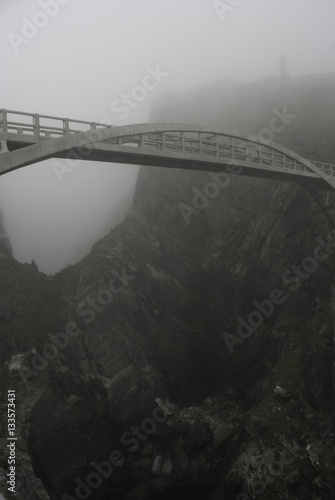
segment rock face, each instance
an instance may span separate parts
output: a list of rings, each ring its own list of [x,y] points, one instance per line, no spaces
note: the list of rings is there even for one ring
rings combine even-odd
[[[0,211],[0,259],[9,259],[13,258],[13,256],[11,244],[5,229],[3,221],[3,214],[1,210]]]
[[[332,319],[329,306],[334,269],[332,228],[314,201],[297,185],[233,177],[223,189],[217,177],[218,195],[206,198],[213,177],[209,173],[147,167],[140,170],[133,205],[124,222],[96,244],[84,260],[49,279],[31,266],[19,264],[14,260],[0,261],[0,272],[8,312],[1,321],[2,370],[1,375],[2,416],[6,414],[6,389],[16,389],[18,469],[17,499],[29,499],[148,499],[186,498],[198,499],[331,499],[335,493],[333,448],[335,435],[332,366],[334,358]],[[321,245],[323,259],[310,266],[310,258]],[[0,466],[6,472],[5,438],[0,443],[3,458]],[[185,207],[195,208],[195,196],[198,210],[185,217]],[[3,420],[2,437],[7,432]]]

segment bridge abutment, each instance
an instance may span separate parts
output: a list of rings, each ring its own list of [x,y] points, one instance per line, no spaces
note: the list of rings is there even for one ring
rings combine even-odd
[[[7,141],[3,140],[0,140],[0,155],[1,153],[5,153],[9,152],[7,145]]]

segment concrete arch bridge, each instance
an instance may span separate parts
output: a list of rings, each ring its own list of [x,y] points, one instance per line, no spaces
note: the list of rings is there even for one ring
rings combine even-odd
[[[84,160],[198,170],[219,171],[229,169],[232,174],[237,167],[239,175],[297,182],[310,192],[329,217],[328,203],[330,194],[335,190],[335,165],[328,163],[309,160],[281,145],[249,134],[231,129],[206,126],[174,123],[149,123],[119,126],[107,126],[96,123],[44,115],[32,114],[2,109],[0,113],[0,175],[46,159],[59,158]],[[326,198],[322,199],[320,191],[325,193]]]

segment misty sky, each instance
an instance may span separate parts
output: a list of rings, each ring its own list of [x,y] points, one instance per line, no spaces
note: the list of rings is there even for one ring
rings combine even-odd
[[[149,121],[150,117],[150,103],[167,90],[182,90],[215,80],[226,79],[256,80],[279,74],[279,57],[286,54],[290,76],[314,73],[335,73],[335,0],[96,0],[0,0],[1,48],[1,108],[122,125]],[[49,160],[0,177],[0,206],[4,212],[6,228],[13,245],[15,257],[22,262],[29,262],[34,258],[43,272],[52,273],[66,265],[77,248],[94,234],[120,198],[136,181],[137,167],[86,163],[63,177],[60,183]],[[147,91],[147,96],[125,115],[115,103],[141,83],[148,72],[148,67],[160,70],[164,75],[159,83]],[[28,39],[26,20],[43,24]],[[49,5],[52,15],[43,10],[42,5]]]

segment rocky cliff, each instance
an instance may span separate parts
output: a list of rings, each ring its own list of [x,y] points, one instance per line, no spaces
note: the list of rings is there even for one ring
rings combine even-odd
[[[331,287],[333,281],[335,236],[328,220],[309,194],[297,185],[230,176],[228,180],[219,174],[147,167],[140,169],[133,205],[124,222],[97,243],[86,258],[50,279],[31,266],[17,263],[8,252],[0,261],[1,293],[6,305],[1,320],[1,406],[2,424],[0,486],[7,498],[28,499],[208,499],[335,499],[334,465],[334,386],[332,381],[334,356]],[[268,127],[272,108],[281,109],[289,95],[297,118],[285,128],[280,141],[302,153],[303,144],[294,140],[304,122],[307,129],[311,120],[327,123],[322,106],[317,106],[313,119],[302,115],[304,106],[292,97],[297,91],[294,81],[291,88],[268,90],[267,99],[259,97],[258,122],[262,129]],[[5,493],[7,468],[6,425],[7,389],[16,390],[17,445],[17,487],[15,496]],[[307,79],[308,91],[324,97],[324,84]],[[335,95],[335,84],[327,82],[327,97]],[[327,155],[335,157],[335,147],[327,144]],[[242,112],[239,127],[244,129]],[[167,118],[161,110],[161,122]]]

